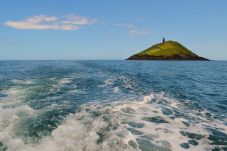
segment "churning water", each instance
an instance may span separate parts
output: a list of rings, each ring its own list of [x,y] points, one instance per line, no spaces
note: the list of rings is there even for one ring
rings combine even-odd
[[[0,151],[4,150],[15,151],[39,151],[44,150],[63,151],[106,151],[111,150],[116,151],[125,150],[134,151],[138,150],[147,151],[179,151],[188,150],[201,151],[205,150],[210,151],[227,150],[227,62],[221,62],[212,61],[208,62],[172,61],[2,61],[0,64]]]

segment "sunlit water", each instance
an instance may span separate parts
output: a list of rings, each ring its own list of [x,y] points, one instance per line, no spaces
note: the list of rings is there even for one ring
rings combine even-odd
[[[144,61],[2,61],[0,64],[0,151],[4,150],[15,151],[40,151],[44,150],[51,151],[106,151],[111,150],[115,151],[126,150],[132,151],[136,150],[149,151],[180,151],[187,150],[202,151],[204,150],[211,151],[227,150],[227,62],[218,62],[214,61],[206,62]]]

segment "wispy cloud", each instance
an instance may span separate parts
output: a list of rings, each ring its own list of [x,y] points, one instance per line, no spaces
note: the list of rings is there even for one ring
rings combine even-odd
[[[22,20],[12,21],[8,21],[4,23],[6,26],[17,29],[24,30],[78,30],[82,27],[87,25],[96,23],[101,24],[107,24],[111,26],[125,28],[128,32],[129,34],[140,35],[146,35],[150,34],[150,30],[145,29],[132,24],[121,24],[111,23],[101,22],[94,19],[92,19],[78,15],[72,14],[70,15],[66,15],[61,17],[55,16],[41,15],[33,16],[26,18]]]
[[[147,29],[142,28],[135,25],[129,24],[112,24],[115,26],[126,28],[130,34],[145,35],[147,35],[151,33],[151,31]]]
[[[73,14],[71,15],[67,15],[62,17],[52,16],[43,15],[33,16],[25,19],[21,21],[8,21],[4,24],[7,26],[18,29],[25,30],[78,30],[83,26],[94,23],[97,21],[93,19],[88,19],[88,18],[77,15],[73,15]]]

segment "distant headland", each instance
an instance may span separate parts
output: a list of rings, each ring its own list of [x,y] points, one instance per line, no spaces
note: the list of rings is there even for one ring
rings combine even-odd
[[[128,60],[197,60],[208,61],[209,59],[202,57],[199,56],[188,49],[178,42],[174,41],[165,41],[165,38],[163,38],[162,43],[161,43],[154,45],[151,47],[132,56],[127,59]]]

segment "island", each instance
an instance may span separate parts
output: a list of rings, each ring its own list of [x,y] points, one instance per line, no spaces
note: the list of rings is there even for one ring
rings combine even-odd
[[[164,37],[162,42],[163,43],[161,43],[154,45],[151,47],[132,56],[127,59],[128,60],[195,60],[208,61],[209,59],[202,57],[199,56],[191,51],[181,44],[175,41],[165,41],[165,39]]]

